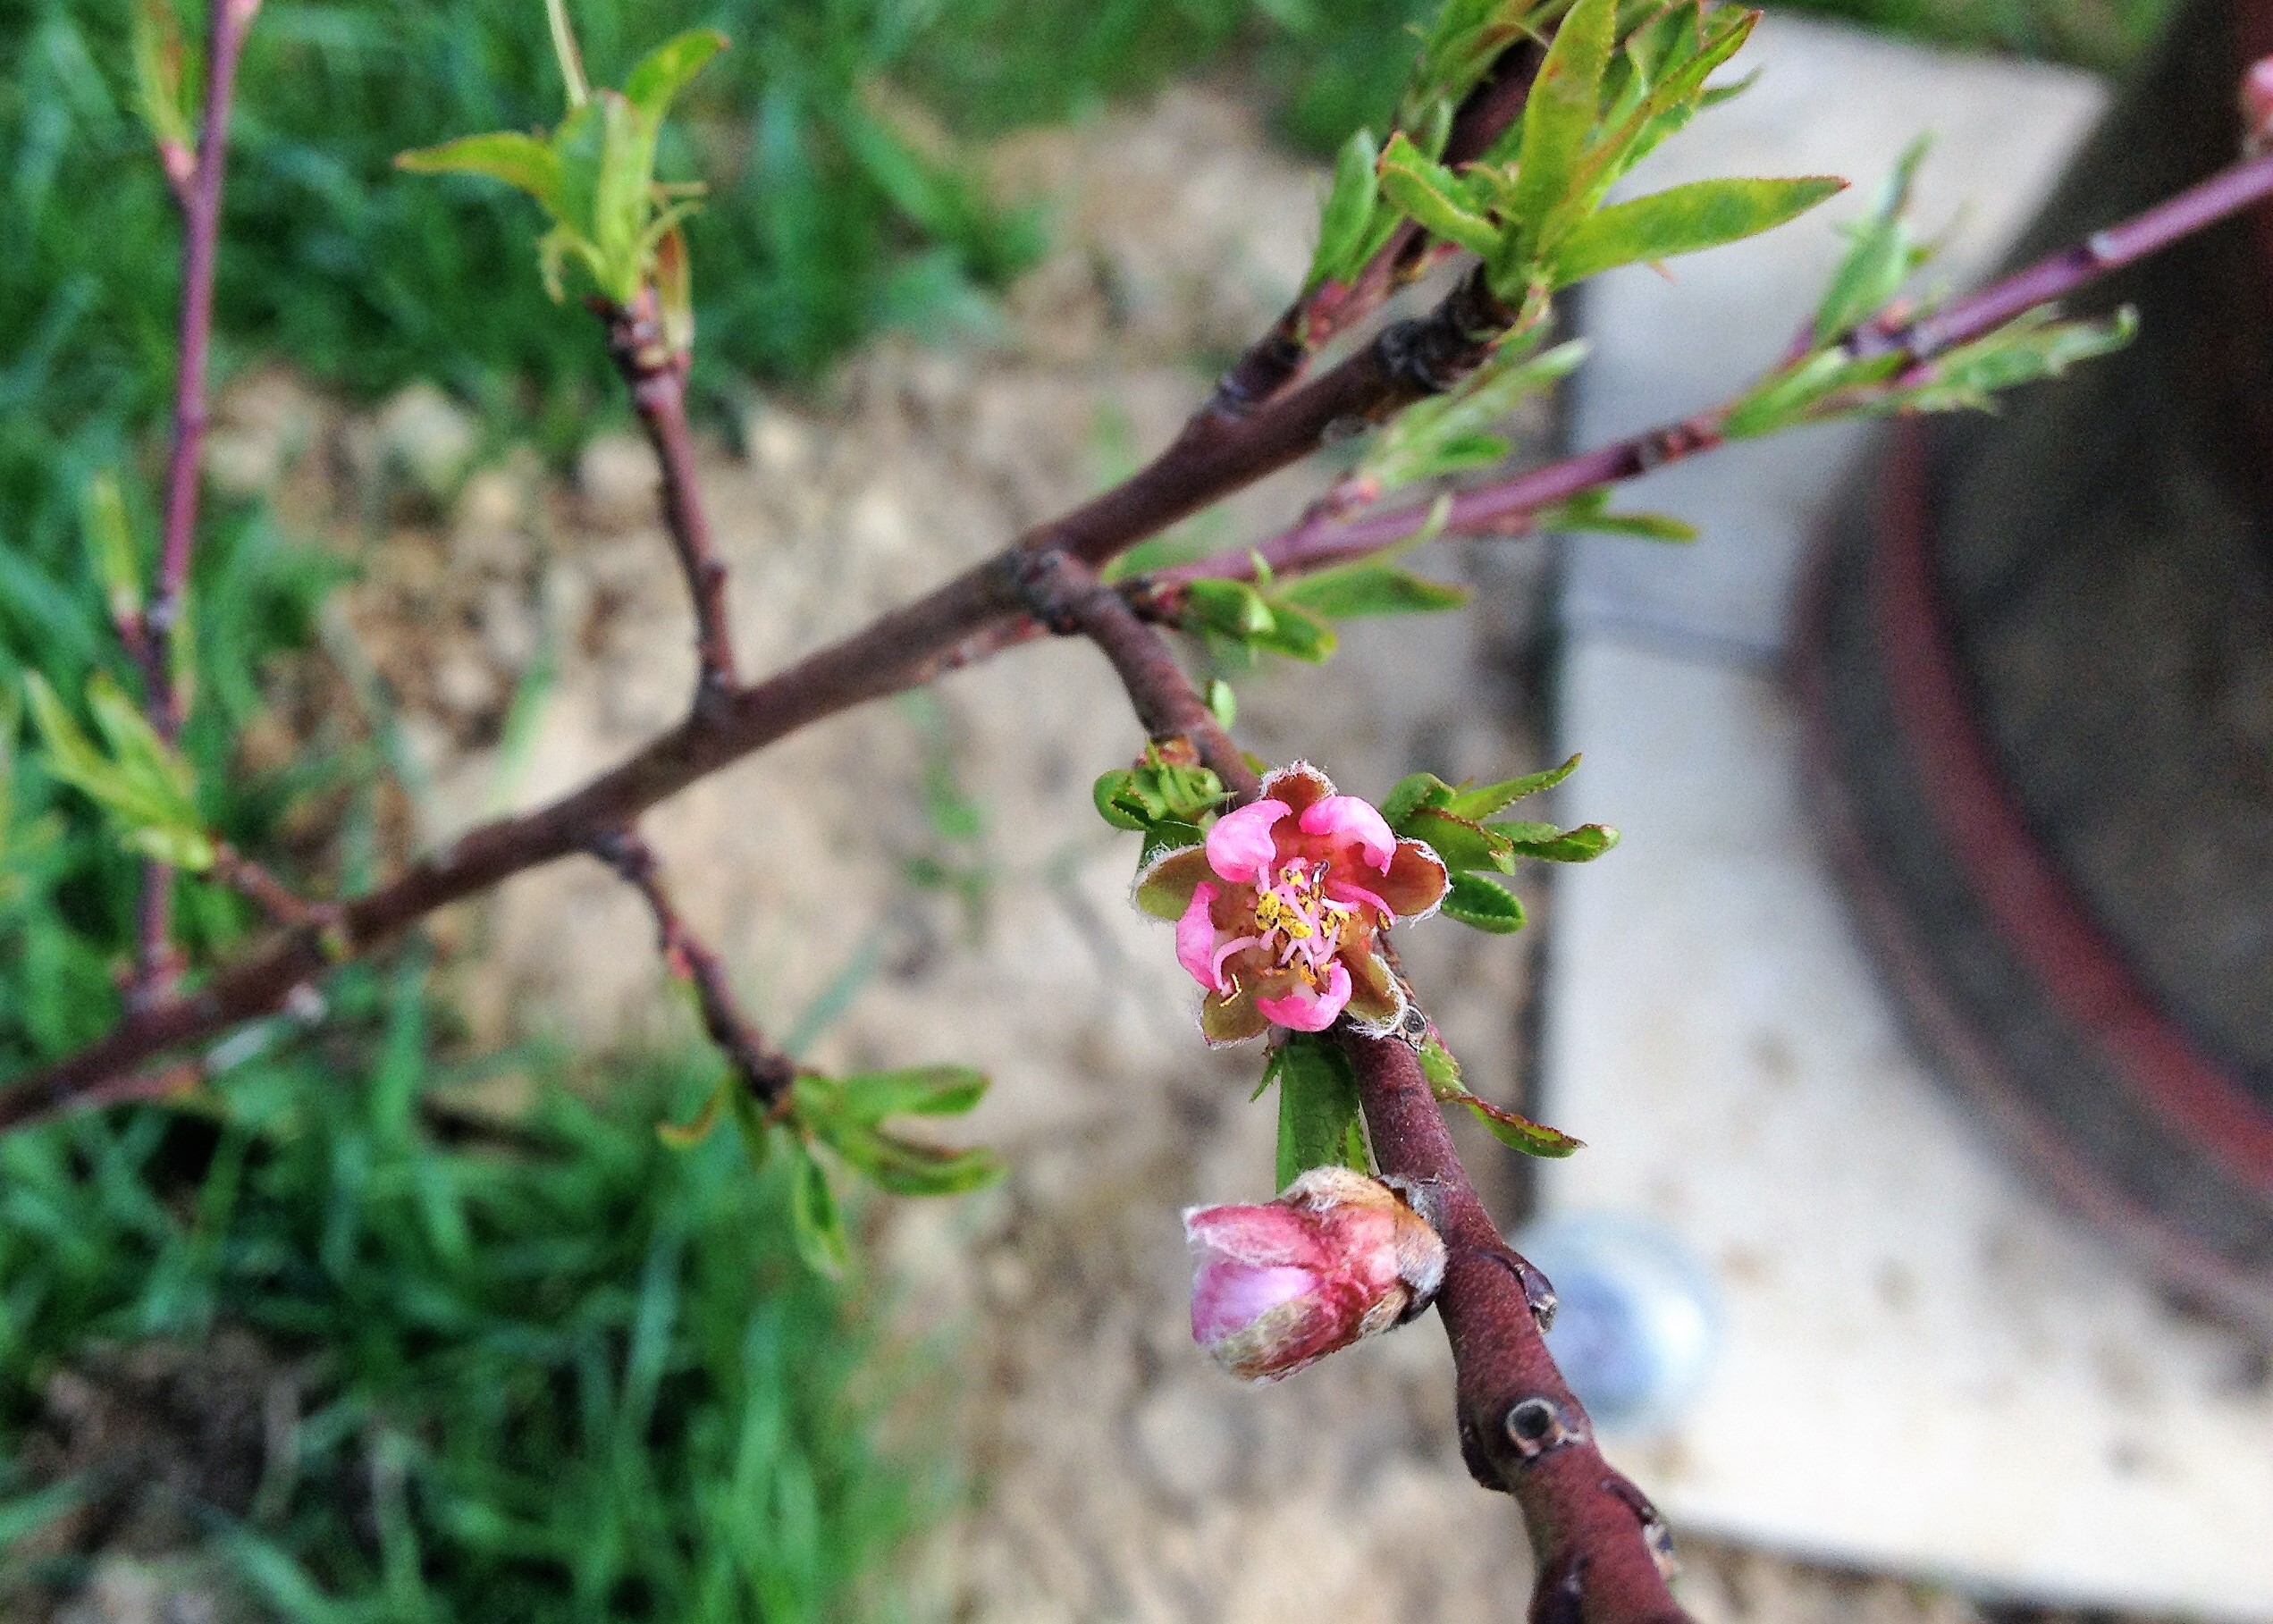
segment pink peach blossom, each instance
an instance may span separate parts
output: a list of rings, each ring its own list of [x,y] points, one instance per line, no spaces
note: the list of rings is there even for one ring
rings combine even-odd
[[[1430,1301],[1444,1275],[1445,1249],[1433,1228],[1389,1185],[1347,1168],[1326,1165],[1303,1174],[1270,1204],[1190,1208],[1183,1216],[1195,1268],[1191,1313],[1194,1338],[1231,1373],[1252,1381],[1277,1380],[1351,1342],[1400,1323]]]
[[[1393,1031],[1404,1014],[1406,998],[1381,949],[1380,936],[1396,919],[1424,917],[1439,905],[1449,885],[1446,866],[1423,842],[1397,838],[1378,810],[1359,797],[1340,795],[1317,769],[1297,762],[1266,777],[1259,798],[1217,819],[1200,845],[1168,851],[1138,875],[1135,900],[1144,911],[1175,921],[1177,960],[1204,990],[1200,1022],[1211,1045],[1240,1042],[1277,1027],[1305,1032],[1323,1031],[1342,1017],[1372,1036]]]

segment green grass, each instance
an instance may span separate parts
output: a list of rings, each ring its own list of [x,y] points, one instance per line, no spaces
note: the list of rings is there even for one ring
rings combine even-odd
[[[278,1617],[333,1623],[427,1620],[817,1620],[889,1613],[888,1558],[942,1502],[938,1462],[880,1455],[872,1438],[897,1365],[848,1297],[796,1262],[777,1179],[753,1174],[731,1133],[683,1153],[661,1147],[652,1123],[701,1093],[714,1061],[658,1063],[607,1079],[619,1103],[596,1110],[553,1090],[503,1151],[441,1143],[417,1105],[430,1079],[419,960],[344,975],[321,1043],[238,1067],[218,1118],[148,1109],[82,1117],[0,1140],[0,1460],[43,1376],[87,1342],[200,1338],[218,1325],[248,1329],[284,1357],[316,1356],[282,1494],[243,1520],[212,1512],[206,1543]],[[0,1529],[24,1508],[27,1485],[0,1483]]]

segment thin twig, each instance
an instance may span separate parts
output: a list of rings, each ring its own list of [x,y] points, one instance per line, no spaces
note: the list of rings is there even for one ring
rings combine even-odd
[[[932,679],[1040,635],[1019,594],[1021,559],[1057,543],[1094,567],[1191,511],[1270,470],[1338,419],[1315,395],[1361,408],[1368,396],[1343,374],[1353,366],[1373,377],[1376,401],[1406,387],[1385,376],[1374,348],[1255,415],[1240,433],[1241,455],[1193,449],[1183,436],[1131,484],[1023,538],[1017,546],[753,686],[737,690],[715,712],[695,714],[621,764],[546,807],[479,827],[376,890],[343,906],[328,931],[302,930],[220,973],[199,992],[136,1011],[97,1044],[0,1089],[0,1130],[67,1108],[103,1083],[177,1046],[209,1039],[240,1021],[268,1013],[341,957],[362,955],[433,910],[484,891],[513,875],[578,851],[683,788],[811,722]],[[2238,166],[2099,237],[2088,265],[2062,255],[2019,274],[2060,295],[2273,193],[2273,156]],[[1647,471],[1682,452],[1679,436],[1663,429],[1471,494],[1511,523],[1600,483]],[[2012,278],[1937,317],[1939,343],[1990,330]],[[1389,516],[1360,523],[1386,527],[1417,521]]]
[[[1026,602],[1037,618],[1055,633],[1085,635],[1114,666],[1149,736],[1158,745],[1187,740],[1236,801],[1249,800],[1260,791],[1259,778],[1177,662],[1162,635],[1138,617],[1120,593],[1083,565],[1057,551],[1031,555],[1020,580]]]
[[[1374,1153],[1383,1173],[1412,1189],[1446,1243],[1449,1262],[1435,1303],[1454,1357],[1457,1426],[1464,1460],[1481,1485],[1514,1495],[1522,1508],[1536,1572],[1529,1617],[1541,1624],[1686,1624],[1688,1618],[1667,1589],[1672,1553],[1666,1525],[1639,1490],[1606,1463],[1595,1443],[1591,1423],[1545,1348],[1542,1332],[1553,1315],[1554,1297],[1545,1278],[1505,1244],[1462,1167],[1415,1049],[1399,1039],[1361,1038],[1343,1027],[1332,1038],[1352,1062]]]
[[[633,307],[602,306],[610,348],[659,463],[665,523],[688,588],[697,629],[697,708],[715,707],[732,692],[738,681],[726,603],[727,567],[717,551],[701,491],[693,436],[686,413],[686,385],[689,357],[667,341],[654,290],[648,289]]]
[[[1435,244],[1410,221],[1404,222],[1360,271],[1346,282],[1329,282],[1304,290],[1221,377],[1202,415],[1217,420],[1237,420],[1269,402],[1297,383],[1311,359],[1333,340],[1367,318],[1392,294],[1457,254],[1449,245]],[[1441,160],[1452,168],[1480,156],[1520,116],[1543,55],[1544,46],[1526,37],[1508,47],[1456,112]]]
[[[608,834],[593,842],[592,852],[640,894],[655,919],[660,947],[670,972],[693,988],[706,1032],[760,1103],[770,1109],[783,1104],[797,1073],[794,1062],[773,1049],[739,1010],[720,957],[700,940],[678,911],[661,877],[659,862],[651,847],[636,833],[627,829]]]
[[[202,443],[207,422],[206,391],[215,279],[230,112],[238,63],[257,0],[211,0],[206,44],[206,90],[197,149],[186,179],[181,175],[180,150],[160,150],[184,217],[184,250],[172,430],[159,566],[155,590],[142,618],[141,633],[130,645],[141,661],[147,713],[161,738],[177,740],[183,719],[183,699],[173,679],[173,644],[189,574],[198,516]],[[171,942],[172,870],[152,861],[144,865],[138,916],[138,953],[129,1006],[141,1008],[167,996],[181,965]]]
[[[252,902],[277,927],[295,929],[324,923],[329,909],[299,896],[259,862],[243,855],[225,842],[216,843],[211,878]]]

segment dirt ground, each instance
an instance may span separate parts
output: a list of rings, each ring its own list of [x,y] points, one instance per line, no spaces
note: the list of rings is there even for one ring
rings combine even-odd
[[[988,1066],[997,1085],[968,1131],[1006,1152],[1014,1175],[983,1198],[884,1206],[873,1233],[914,1325],[954,1331],[968,1380],[950,1426],[975,1476],[969,1510],[927,1551],[917,1576],[922,1614],[978,1620],[1487,1620],[1520,1613],[1529,1567],[1512,1507],[1469,1485],[1452,1436],[1448,1355],[1428,1321],[1259,1392],[1215,1371],[1190,1342],[1180,1207],[1270,1193],[1273,1111],[1250,1103],[1259,1054],[1206,1052],[1166,934],[1126,905],[1134,846],[1095,819],[1088,785],[1141,742],[1110,675],[1084,647],[1016,651],[916,702],[879,705],[796,736],[658,811],[648,827],[695,921],[725,950],[758,1017],[829,1066],[958,1057]],[[1057,250],[1012,293],[999,333],[930,347],[900,340],[861,356],[811,398],[753,398],[737,444],[712,447],[705,467],[745,663],[769,669],[920,590],[1091,491],[1166,439],[1225,357],[1267,320],[1301,273],[1319,179],[1271,147],[1235,97],[1183,88],[1140,111],[1012,143],[995,156],[1001,183],[1051,202]],[[525,454],[479,459],[473,432],[430,391],[349,422],[274,374],[247,381],[223,404],[215,476],[282,487],[304,522],[362,537],[364,573],[338,627],[401,699],[423,840],[566,788],[675,719],[694,675],[687,614],[652,505],[652,464],[633,439],[594,442],[571,489],[547,483]],[[1480,590],[1459,616],[1351,627],[1334,665],[1236,673],[1244,743],[1271,760],[1309,756],[1355,791],[1376,795],[1406,770],[1504,774],[1545,764],[1530,670],[1544,552],[1518,547],[1422,561]],[[442,922],[476,1042],[535,1030],[605,1046],[669,1021],[647,920],[596,864],[565,864]],[[1510,942],[1432,921],[1404,944],[1415,978],[1481,1091],[1516,1099],[1529,963],[1553,918],[1534,888],[1534,930]],[[1705,1621],[1840,1620],[1915,1624],[1972,1616],[1956,1598],[1698,1543],[1682,1594]],[[1216,544],[1266,534],[1314,488],[1298,472],[1196,524]],[[1486,1140],[1471,1161],[1512,1211],[1520,1175]],[[451,495],[427,521],[385,517],[418,485]],[[133,1601],[80,1620],[173,1616]],[[364,517],[343,522],[342,483]]]

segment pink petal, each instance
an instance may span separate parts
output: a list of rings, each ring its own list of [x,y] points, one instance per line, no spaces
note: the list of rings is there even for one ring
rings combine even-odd
[[[1328,899],[1347,904],[1363,904],[1378,910],[1385,918],[1394,919],[1395,913],[1384,899],[1374,892],[1344,879],[1330,875],[1323,888]]]
[[[1365,861],[1377,871],[1387,871],[1397,839],[1376,808],[1359,797],[1335,795],[1314,804],[1301,815],[1300,827],[1305,833],[1330,837],[1336,845],[1355,844],[1362,850]]]
[[[1271,1022],[1296,1031],[1315,1032],[1329,1027],[1348,1002],[1352,989],[1348,969],[1337,959],[1329,963],[1327,986],[1318,990],[1299,981],[1291,992],[1279,997],[1257,997],[1256,1006]]]
[[[1220,816],[1206,836],[1207,860],[1216,874],[1225,881],[1267,884],[1276,856],[1276,843],[1271,828],[1292,810],[1283,803],[1264,798]]]
[[[1198,885],[1175,929],[1176,955],[1179,962],[1203,988],[1220,992],[1223,989],[1215,963],[1216,931],[1209,909],[1219,891],[1216,886],[1204,880]]]
[[[1309,1269],[1289,1266],[1254,1267],[1228,1260],[1202,1264],[1195,1276],[1191,1307],[1193,1337],[1205,1345],[1241,1331],[1270,1309],[1308,1295],[1317,1286],[1317,1278]]]
[[[1203,1267],[1220,1258],[1252,1266],[1284,1266],[1318,1268],[1327,1265],[1312,1216],[1281,1201],[1260,1204],[1228,1204],[1187,1209],[1183,1216],[1186,1236],[1196,1267]]]

